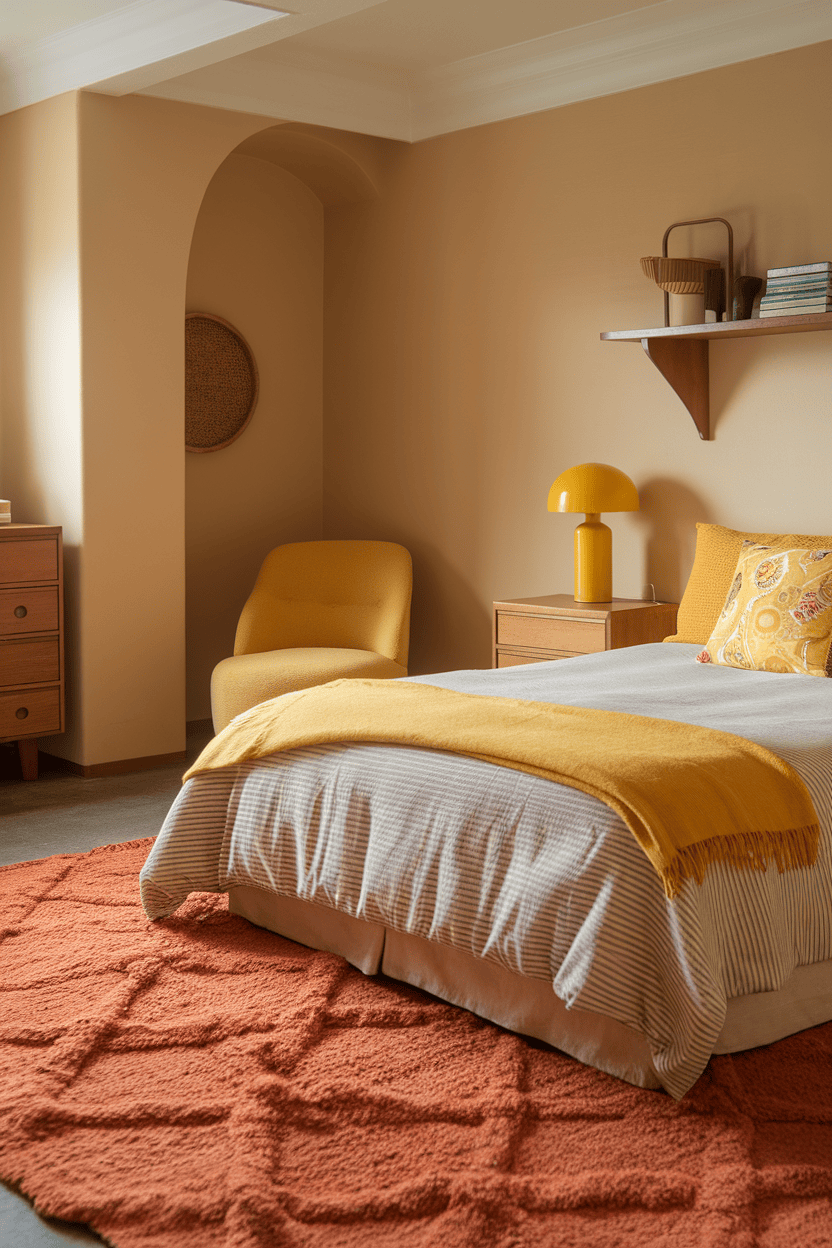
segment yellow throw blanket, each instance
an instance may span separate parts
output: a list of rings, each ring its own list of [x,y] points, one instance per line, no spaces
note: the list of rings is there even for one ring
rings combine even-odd
[[[241,715],[210,742],[186,776],[299,747],[328,742],[378,742],[459,753],[563,783],[598,798],[620,815],[660,876],[667,895],[673,897],[687,877],[702,882],[707,865],[717,861],[760,870],[775,862],[779,870],[814,864],[820,830],[810,796],[795,771],[770,751],[741,737],[713,729],[623,713],[461,693],[429,685],[375,679],[346,679],[277,697]]]

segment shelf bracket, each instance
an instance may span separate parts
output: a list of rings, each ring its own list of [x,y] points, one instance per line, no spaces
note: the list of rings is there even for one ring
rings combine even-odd
[[[710,440],[709,388],[709,344],[707,339],[656,337],[641,337],[641,343],[648,357],[680,398],[692,417],[702,440]]]

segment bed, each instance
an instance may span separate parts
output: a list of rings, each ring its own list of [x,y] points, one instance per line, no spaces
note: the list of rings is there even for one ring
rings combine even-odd
[[[810,793],[822,828],[816,864],[809,869],[751,872],[715,865],[701,886],[689,881],[672,902],[627,828],[610,808],[577,790],[466,757],[383,745],[317,745],[198,775],[184,786],[141,873],[142,902],[152,919],[172,913],[191,891],[229,892],[231,910],[292,939],[341,954],[368,974],[383,971],[644,1087],[662,1087],[678,1098],[695,1082],[712,1053],[748,1049],[832,1017],[832,681],[696,664],[697,645],[652,645],[499,671],[458,672],[412,679],[466,692],[607,709],[705,725],[754,739],[794,766]]]

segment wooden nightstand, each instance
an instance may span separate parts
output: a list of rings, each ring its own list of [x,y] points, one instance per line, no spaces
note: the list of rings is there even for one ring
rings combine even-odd
[[[658,641],[675,632],[677,604],[615,598],[605,603],[578,603],[570,596],[561,594],[515,600],[494,602],[492,666],[500,668],[561,658]]]
[[[24,780],[36,780],[38,768],[37,737],[64,731],[63,615],[62,592],[62,530],[59,526],[8,524],[0,527],[0,742],[17,741]]]

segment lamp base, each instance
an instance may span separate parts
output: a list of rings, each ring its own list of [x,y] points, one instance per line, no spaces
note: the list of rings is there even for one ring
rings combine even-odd
[[[607,602],[612,599],[612,536],[610,528],[599,520],[599,513],[587,513],[585,521],[576,527],[574,537],[574,597],[576,601],[592,603]]]

